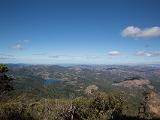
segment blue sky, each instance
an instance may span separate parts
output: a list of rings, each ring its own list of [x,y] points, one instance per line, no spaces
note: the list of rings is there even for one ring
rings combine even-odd
[[[0,63],[19,63],[42,64],[62,64],[66,63],[81,64],[115,64],[138,63],[160,63],[160,13],[159,15],[160,7],[160,0],[0,0]]]

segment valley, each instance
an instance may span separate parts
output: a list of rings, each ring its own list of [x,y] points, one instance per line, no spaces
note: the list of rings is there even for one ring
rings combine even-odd
[[[65,94],[63,93],[64,96],[66,96],[66,90],[67,92],[68,97],[70,97],[69,93],[75,96],[79,95],[83,95],[85,94],[85,90],[88,86],[93,85],[97,86],[98,87],[100,91],[108,92],[113,90],[118,89],[122,90],[129,89],[130,92],[143,91],[150,89],[153,90],[160,91],[160,83],[159,81],[160,77],[159,73],[160,69],[160,67],[155,67],[151,65],[141,65],[137,66],[125,65],[77,65],[65,67],[64,66],[52,65],[23,65],[19,64],[15,65],[14,64],[10,64],[8,65],[10,70],[8,74],[15,76],[16,76],[16,80],[13,82],[18,83],[16,86],[19,89],[24,88],[21,90],[33,89],[33,90],[37,89],[41,91],[42,89],[47,88],[49,93],[50,89],[54,89],[55,92],[65,91]]]

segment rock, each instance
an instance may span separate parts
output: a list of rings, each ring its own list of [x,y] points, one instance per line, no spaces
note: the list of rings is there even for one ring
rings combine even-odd
[[[95,85],[91,85],[89,86],[85,89],[85,93],[89,95],[93,94],[94,92],[98,90],[98,87]]]
[[[153,91],[149,93],[148,96],[148,100],[147,104],[149,112],[155,116],[156,116],[160,117],[160,95],[158,95],[155,91],[154,93]]]
[[[159,118],[160,116],[160,95],[154,91],[150,91],[148,94],[147,92],[141,104],[141,106],[139,110],[139,112],[143,118],[146,117],[145,115],[149,114],[149,117],[155,117]]]

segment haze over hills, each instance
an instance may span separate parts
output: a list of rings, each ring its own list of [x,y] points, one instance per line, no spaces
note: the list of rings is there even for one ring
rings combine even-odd
[[[69,66],[65,67],[56,65],[32,65],[12,64],[8,64],[8,66],[10,70],[9,74],[11,74],[20,78],[34,77],[37,78],[44,80],[52,79],[54,80],[58,79],[58,80],[66,82],[77,85],[77,89],[78,89],[78,85],[79,87],[83,87],[85,86],[79,86],[80,84],[80,83],[83,84],[83,82],[87,82],[91,84],[95,83],[96,84],[104,87],[105,86],[109,86],[116,85],[125,83],[130,84],[135,81],[137,83],[138,81],[142,82],[143,80],[144,84],[140,84],[136,87],[145,87],[145,85],[154,86],[155,89],[160,90],[160,86],[159,81],[160,77],[159,75],[160,67],[155,67],[151,65],[128,66],[126,65],[77,65]],[[129,85],[129,89],[130,88],[134,87]]]

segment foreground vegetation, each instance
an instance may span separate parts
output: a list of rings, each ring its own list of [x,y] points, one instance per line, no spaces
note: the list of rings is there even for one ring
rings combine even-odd
[[[132,108],[131,103],[129,103],[124,94],[108,94],[100,92],[96,92],[92,95],[88,96],[77,97],[73,99],[62,99],[44,98],[40,98],[32,97],[34,96],[28,94],[24,94],[10,98],[8,97],[4,98],[0,103],[0,120],[136,120],[140,119],[141,120],[145,120],[154,119],[152,115],[146,111],[145,111],[139,116],[138,112],[134,115],[133,116],[129,114],[129,112]]]
[[[0,120],[149,120],[153,119],[158,120],[158,118],[149,112],[146,107],[148,98],[146,96],[150,93],[144,94],[144,99],[141,104],[141,106],[139,102],[137,106],[134,104],[134,100],[127,96],[130,96],[124,92],[119,92],[117,91],[109,93],[97,91],[93,91],[91,94],[87,95],[80,96],[80,97],[76,96],[73,98],[68,99],[66,98],[58,98],[54,97],[54,92],[52,95],[46,96],[41,96],[34,94],[33,95],[33,91],[29,92],[17,92],[17,94],[13,91],[13,86],[11,86],[10,81],[13,79],[5,74],[8,70],[7,66],[3,65],[0,65],[0,72],[3,73],[0,79],[0,93],[1,97],[0,102]]]

